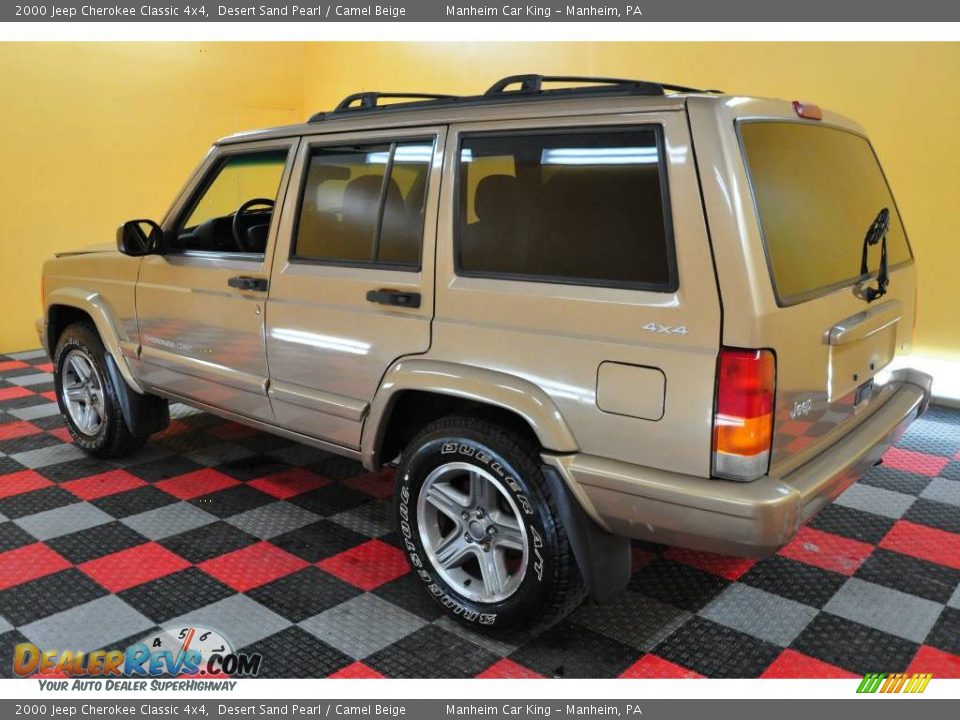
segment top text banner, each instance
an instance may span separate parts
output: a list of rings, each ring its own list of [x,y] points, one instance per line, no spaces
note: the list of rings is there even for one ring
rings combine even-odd
[[[869,0],[804,0],[800,2],[761,0],[637,0],[630,2],[589,3],[582,0],[535,3],[531,4],[492,2],[465,3],[442,0],[412,0],[377,3],[357,1],[338,3],[276,0],[262,4],[233,0],[188,2],[184,0],[152,4],[136,0],[24,0],[23,4],[4,2],[0,8],[0,21],[53,22],[264,22],[401,22],[405,21],[450,22],[466,21],[513,22],[670,22],[689,21],[712,22],[843,22],[939,22],[960,20],[960,3],[941,0]]]

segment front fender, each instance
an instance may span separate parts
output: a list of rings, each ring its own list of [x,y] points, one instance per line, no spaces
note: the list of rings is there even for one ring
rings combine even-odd
[[[72,307],[83,311],[91,317],[107,352],[112,356],[123,379],[131,389],[140,394],[144,394],[145,390],[133,374],[126,360],[118,327],[103,296],[97,292],[73,287],[61,287],[48,293],[45,299],[44,319],[48,328],[51,307],[59,305]],[[52,356],[55,350],[47,338],[48,353]],[[135,343],[123,343],[130,346],[128,351],[133,351]]]
[[[465,364],[413,358],[398,361],[388,369],[372,403],[362,432],[361,449],[364,466],[375,467],[394,403],[401,392],[413,390],[456,397],[502,408],[515,413],[527,422],[543,447],[558,453],[575,452],[580,450],[575,438],[552,399],[539,387],[527,380],[510,374]]]

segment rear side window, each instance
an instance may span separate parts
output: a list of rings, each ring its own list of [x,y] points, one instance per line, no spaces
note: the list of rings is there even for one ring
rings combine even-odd
[[[899,213],[878,161],[869,142],[862,136],[837,128],[794,122],[752,121],[740,124],[740,131],[774,286],[780,303],[788,306],[853,283],[860,279],[861,258],[864,236],[881,209],[889,209],[888,262],[890,267],[910,260],[911,253]],[[879,264],[880,244],[868,251],[868,272],[876,272]]]
[[[360,144],[317,148],[311,154],[300,209],[293,256],[300,259],[355,265],[379,265],[419,268],[428,176],[433,150],[432,140],[387,144]]]
[[[660,130],[646,127],[622,129],[574,130],[465,135],[461,143],[459,169],[458,270],[461,274],[516,278],[536,281],[673,290],[676,282]]]

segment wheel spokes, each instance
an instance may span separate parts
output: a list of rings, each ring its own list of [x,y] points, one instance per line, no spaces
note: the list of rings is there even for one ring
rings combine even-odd
[[[517,524],[508,522],[505,518],[501,517],[494,525],[496,531],[492,538],[494,547],[514,550],[522,552],[525,548],[525,542],[523,534],[520,528]]]
[[[91,368],[87,363],[78,356],[74,356],[70,358],[70,363],[75,373],[81,382],[85,383],[89,381],[91,373]]]
[[[484,585],[486,592],[492,596],[497,596],[501,594],[508,579],[508,575],[503,554],[494,550],[488,550],[478,554],[479,562]]]
[[[462,520],[462,514],[466,509],[469,501],[448,483],[434,483],[426,490],[426,500],[456,523],[459,529]]]
[[[447,538],[445,538],[435,552],[438,561],[443,568],[450,569],[460,565],[475,554],[475,548],[465,540],[461,531],[458,526]]]
[[[483,507],[489,512],[499,507],[499,492],[493,484],[481,474],[477,472],[470,472],[470,502],[473,507]]]

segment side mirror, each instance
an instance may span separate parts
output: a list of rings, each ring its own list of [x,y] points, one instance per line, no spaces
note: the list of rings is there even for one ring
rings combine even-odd
[[[155,221],[144,219],[126,221],[117,229],[117,249],[124,254],[137,257],[159,252],[162,245],[163,231]]]

